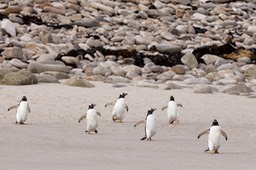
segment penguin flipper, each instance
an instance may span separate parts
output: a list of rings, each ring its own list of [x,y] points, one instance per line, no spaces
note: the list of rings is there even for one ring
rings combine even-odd
[[[97,111],[96,114],[99,116],[101,116],[100,112]]]
[[[227,134],[222,130],[221,129],[221,134],[225,137],[226,141],[228,138]]]
[[[177,103],[177,106],[183,107],[181,103]]]
[[[79,123],[84,119],[86,118],[86,114],[83,114],[79,119],[78,121]]]
[[[140,139],[141,140],[145,140],[147,137],[146,136]]]
[[[8,109],[9,112],[10,110],[18,107],[20,105],[18,104],[12,106],[11,105]]]
[[[167,105],[162,107],[162,111],[166,109],[167,109]]]
[[[105,108],[106,107],[110,105],[113,105],[117,102],[115,101],[111,101],[113,102],[109,102],[105,104]]]
[[[141,120],[135,124],[134,127],[135,127],[140,124],[145,123],[145,120]]]
[[[28,111],[30,114],[31,111],[29,105],[28,106]]]
[[[129,109],[127,104],[126,103],[125,107],[127,111],[127,113]]]
[[[199,139],[202,135],[207,134],[209,133],[210,129],[208,129],[204,131],[199,134],[197,138]]]

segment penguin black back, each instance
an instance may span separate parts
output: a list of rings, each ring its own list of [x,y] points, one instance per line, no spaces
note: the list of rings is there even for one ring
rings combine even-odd
[[[217,120],[215,118],[213,122],[212,121],[212,126],[219,126],[219,124]]]

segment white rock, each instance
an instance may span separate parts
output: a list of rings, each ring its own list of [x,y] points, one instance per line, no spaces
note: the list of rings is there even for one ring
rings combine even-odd
[[[13,37],[17,36],[16,35],[16,29],[14,23],[13,23],[8,19],[3,19],[1,23],[1,28],[3,29],[9,34]]]

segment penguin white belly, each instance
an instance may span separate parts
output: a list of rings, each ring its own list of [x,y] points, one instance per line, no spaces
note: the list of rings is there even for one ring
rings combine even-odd
[[[219,149],[220,145],[221,134],[220,127],[218,126],[213,126],[210,128],[210,132],[208,138],[208,146],[210,151],[217,150]]]
[[[176,121],[179,115],[178,114],[177,110],[177,106],[175,102],[174,101],[170,101],[168,104],[167,112],[168,114],[168,118],[169,122]]]
[[[114,106],[113,110],[112,115],[113,116],[117,119],[122,120],[124,118],[125,112],[125,102],[123,98],[120,99],[119,98]]]
[[[29,110],[28,106],[29,107],[27,102],[21,101],[19,106],[17,110],[16,119],[18,123],[24,123],[27,119]]]
[[[150,138],[155,135],[156,131],[156,120],[155,115],[150,115],[147,117],[146,126],[146,134],[147,138]]]
[[[95,110],[93,109],[91,109],[87,111],[87,130],[88,132],[95,131],[98,126],[98,118]]]

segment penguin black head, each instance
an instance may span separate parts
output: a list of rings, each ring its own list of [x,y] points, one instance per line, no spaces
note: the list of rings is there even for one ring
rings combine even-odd
[[[120,93],[119,98],[125,98],[125,96],[129,93]]]
[[[153,114],[153,112],[157,109],[154,108],[152,108],[148,110],[147,116],[151,114]]]
[[[215,118],[213,122],[212,121],[212,126],[219,126],[219,124],[217,120]]]
[[[92,109],[97,105],[95,104],[90,104],[88,108],[88,109]]]
[[[170,101],[174,101],[174,97],[172,95],[170,98]]]
[[[21,101],[27,101],[27,100],[26,96],[23,96]]]

